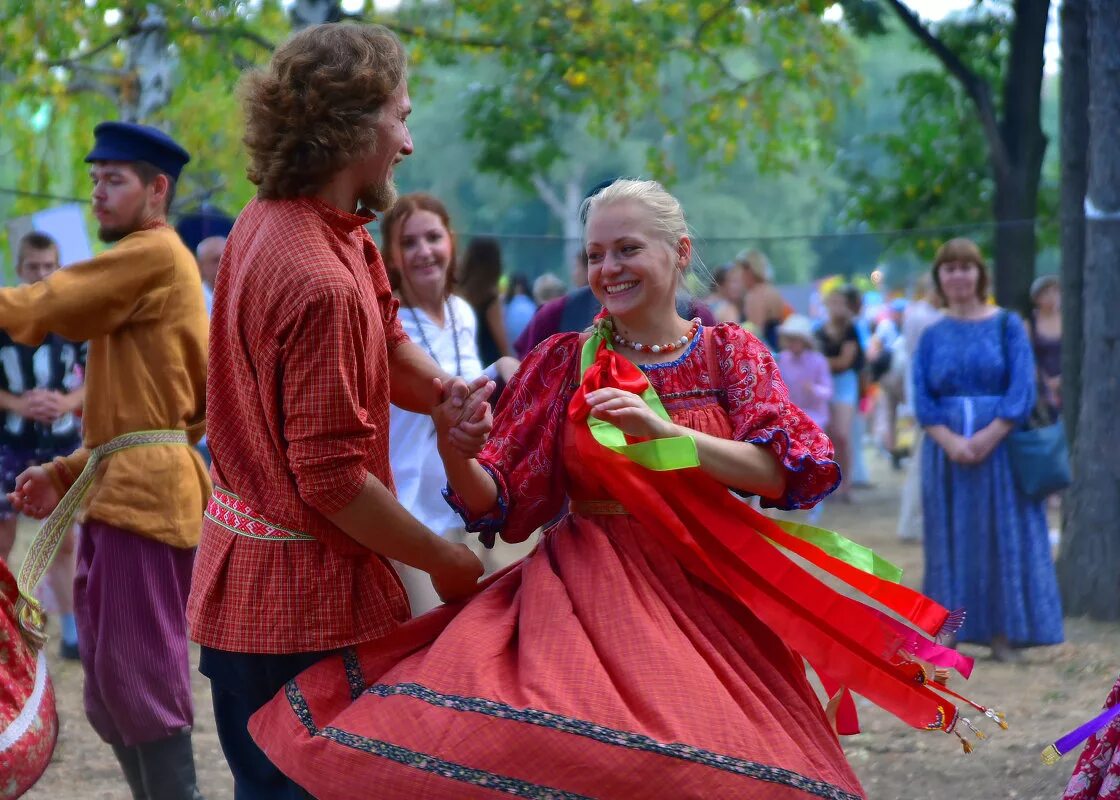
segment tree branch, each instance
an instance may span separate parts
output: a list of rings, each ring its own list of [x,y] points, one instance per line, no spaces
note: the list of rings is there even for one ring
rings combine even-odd
[[[119,90],[110,85],[88,76],[75,76],[66,87],[67,94],[77,94],[87,92],[100,94],[112,101],[114,105],[118,105],[121,99]]]
[[[564,219],[566,215],[565,205],[553,188],[537,173],[530,175],[530,180],[534,188],[537,192],[540,198],[549,208],[552,213],[559,219]]]
[[[67,58],[58,59],[48,62],[48,66],[73,67],[79,62],[89,60],[116,45],[123,39],[129,38],[141,32],[142,28],[139,20],[134,20],[130,25],[114,36],[89,50]]]
[[[738,0],[729,0],[723,6],[715,10],[699,24],[693,34],[692,38],[693,44],[699,46],[702,37],[707,28],[723,15],[735,9],[738,4]]]
[[[1010,163],[992,99],[990,85],[972,70],[922,22],[908,6],[899,0],[886,0],[907,29],[940,61],[948,72],[961,84],[975,107],[990,148],[992,160],[997,173],[1005,175],[1010,172]]]
[[[88,74],[99,75],[114,78],[123,78],[130,74],[127,70],[116,68],[90,64],[81,63],[74,59],[57,59],[52,61],[48,62],[48,66],[62,68],[70,70],[76,73],[83,72]]]
[[[248,41],[271,53],[275,48],[275,44],[265,37],[259,34],[240,26],[207,26],[193,19],[187,29],[191,32],[200,35],[231,39],[240,39]]]
[[[399,35],[417,38],[474,49],[510,49],[514,47],[509,41],[501,39],[494,39],[476,36],[459,36],[442,33],[422,27],[402,24],[395,22],[383,23]],[[556,48],[548,47],[528,47],[527,50],[541,55],[554,53]]]

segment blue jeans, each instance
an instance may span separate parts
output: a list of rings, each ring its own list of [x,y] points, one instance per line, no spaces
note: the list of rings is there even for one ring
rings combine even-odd
[[[211,681],[212,694],[216,725],[222,749],[233,775],[235,784],[235,800],[303,800],[311,796],[275,767],[253,741],[247,729],[249,718],[279,692],[286,683],[331,652],[318,652],[274,655],[228,652],[205,647],[201,648],[199,671]]]

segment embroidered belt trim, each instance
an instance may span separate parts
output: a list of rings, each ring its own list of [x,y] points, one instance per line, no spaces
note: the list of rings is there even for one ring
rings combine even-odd
[[[246,502],[233,493],[215,486],[205,512],[205,517],[234,534],[257,540],[289,542],[294,541],[316,541],[314,536],[270,523],[253,510]]]
[[[570,502],[570,513],[586,516],[613,515],[626,516],[630,513],[621,502],[609,500],[579,500]]]

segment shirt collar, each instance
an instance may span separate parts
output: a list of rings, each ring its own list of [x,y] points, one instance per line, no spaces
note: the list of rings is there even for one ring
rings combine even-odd
[[[314,197],[299,198],[308,205],[333,228],[340,232],[347,233],[364,226],[376,220],[376,215],[366,209],[362,209],[357,213],[348,213],[337,208],[324,201]]]

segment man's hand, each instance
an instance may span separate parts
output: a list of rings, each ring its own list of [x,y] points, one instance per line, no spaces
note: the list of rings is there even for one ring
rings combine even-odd
[[[493,426],[493,418],[488,400],[495,388],[495,384],[483,375],[468,384],[460,378],[455,378],[444,384],[436,378],[434,386],[442,401],[433,408],[431,414],[436,425],[438,436],[449,444],[465,458],[474,458],[485,443]]]
[[[41,519],[49,515],[62,499],[60,494],[44,467],[35,466],[27,469],[17,477],[15,490],[7,496],[14,510],[30,517]]]
[[[477,592],[477,582],[483,575],[485,570],[481,562],[465,544],[454,544],[449,549],[449,556],[445,567],[436,572],[431,573],[431,579],[434,587],[441,600],[446,603],[463,599]]]

